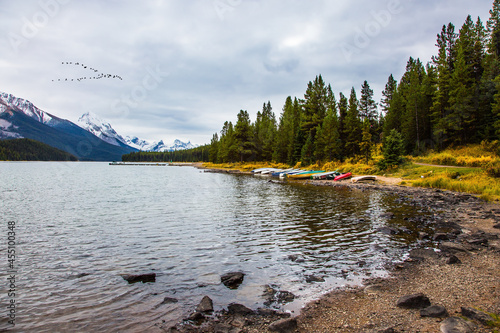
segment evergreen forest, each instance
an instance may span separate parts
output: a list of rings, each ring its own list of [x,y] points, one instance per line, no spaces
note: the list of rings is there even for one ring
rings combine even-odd
[[[77,161],[78,159],[74,156],[68,153],[52,147],[43,143],[30,139],[10,139],[8,140],[0,140],[0,160],[3,161]]]
[[[431,149],[441,150],[449,147],[498,140],[500,136],[500,0],[494,0],[488,21],[484,24],[479,17],[475,20],[469,15],[459,29],[449,22],[437,35],[436,53],[429,62],[424,64],[420,59],[410,58],[407,62],[406,69],[399,81],[389,74],[381,102],[375,102],[373,91],[366,80],[361,84],[359,92],[353,87],[349,93],[334,93],[330,84],[326,83],[320,74],[308,83],[303,98],[287,97],[278,120],[269,101],[264,103],[261,111],[257,112],[256,119],[253,123],[247,110],[240,110],[235,125],[230,121],[225,122],[220,133],[215,133],[208,148],[208,161],[216,163],[259,161],[272,161],[294,165],[299,162],[306,166],[317,162],[338,161],[354,158],[358,160],[369,159],[374,146],[386,143],[387,139],[397,137],[403,153],[417,155]]]

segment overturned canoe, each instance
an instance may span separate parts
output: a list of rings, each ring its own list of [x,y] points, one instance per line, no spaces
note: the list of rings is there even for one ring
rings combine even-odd
[[[338,181],[344,179],[350,178],[353,175],[351,174],[353,173],[349,172],[338,176],[334,178],[334,181]]]
[[[287,175],[287,178],[294,179],[308,179],[315,174],[323,173],[326,171],[322,170],[324,171],[310,171],[298,173],[297,174]]]
[[[351,182],[366,181],[364,180],[376,181],[377,179],[377,177],[376,176],[366,175],[365,176],[361,176],[355,177],[351,179]]]

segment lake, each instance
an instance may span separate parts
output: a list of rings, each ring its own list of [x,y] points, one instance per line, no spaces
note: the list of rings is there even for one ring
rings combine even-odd
[[[305,303],[336,287],[359,283],[365,277],[387,276],[385,266],[388,261],[401,260],[418,240],[413,230],[396,235],[388,235],[378,230],[383,226],[408,227],[408,218],[419,213],[415,207],[402,204],[397,197],[387,193],[305,185],[301,182],[273,183],[266,178],[243,175],[207,173],[192,167],[154,166],[111,166],[105,163],[0,162],[0,213],[2,225],[0,256],[7,264],[8,225],[15,224],[16,297],[15,327],[18,331],[55,332],[155,331],[156,323],[174,324],[191,313],[204,295],[211,297],[217,311],[235,301],[254,309],[265,306],[264,287],[270,285],[277,290],[293,292],[296,301],[285,305],[273,303],[268,306],[297,314]],[[236,290],[227,289],[220,281],[221,274],[240,270],[246,274],[243,284]],[[156,283],[126,283],[121,274],[157,273]],[[9,301],[8,274],[1,271],[1,300]],[[2,307],[0,327],[9,327],[8,310]],[[177,303],[163,303],[165,297],[178,299]],[[312,276],[325,282],[307,282]],[[387,219],[388,213],[393,213],[395,218]]]

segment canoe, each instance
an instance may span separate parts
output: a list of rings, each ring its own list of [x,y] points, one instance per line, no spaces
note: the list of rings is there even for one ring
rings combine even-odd
[[[271,174],[275,172],[282,171],[282,169],[270,168],[269,169],[261,171],[260,175],[266,175],[271,176]]]
[[[340,173],[336,171],[330,171],[332,172],[328,172],[312,175],[313,180],[314,179],[327,179],[329,175],[330,176],[334,176],[335,177],[340,175]]]
[[[338,176],[334,178],[334,181],[338,181],[344,179],[349,178],[353,175],[351,174],[353,173],[349,172]]]
[[[272,175],[274,177],[278,177],[283,173],[284,173],[288,172],[294,169],[284,169],[286,170],[280,169],[280,170],[273,172]]]
[[[365,176],[361,176],[355,177],[351,179],[351,182],[355,182],[367,180],[376,181],[377,179],[377,177],[376,176],[366,175]]]
[[[279,176],[280,178],[284,178],[288,176],[289,175],[296,174],[302,172],[306,171],[305,170],[297,169],[292,169],[292,170],[280,173]]]
[[[287,176],[287,178],[294,179],[306,179],[311,178],[312,175],[326,172],[323,170],[321,171],[308,171],[290,175]]]
[[[268,168],[258,168],[260,169],[255,169],[250,172],[253,174],[259,174],[263,171],[270,169]]]

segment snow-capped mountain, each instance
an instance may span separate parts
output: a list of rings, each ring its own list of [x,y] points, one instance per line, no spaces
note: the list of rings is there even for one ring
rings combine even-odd
[[[159,152],[183,150],[198,147],[189,141],[186,143],[177,139],[171,144],[166,144],[163,140],[157,141],[149,141],[133,136],[128,136],[124,138],[115,131],[109,122],[104,121],[100,117],[93,113],[87,112],[80,117],[77,123],[79,126],[95,135],[101,139],[111,144],[119,146],[125,145],[142,151]]]
[[[43,124],[50,125],[58,121],[59,119],[37,108],[34,104],[27,100],[20,98],[15,97],[11,94],[0,92],[0,113],[4,112],[10,108],[14,108],[20,111],[31,118]]]
[[[104,141],[117,146],[128,145],[125,139],[115,131],[109,123],[103,120],[93,113],[87,112],[80,117],[77,122],[77,125],[95,135]]]
[[[90,132],[65,119],[59,118],[38,108],[32,103],[27,100],[15,97],[11,94],[0,92],[0,139],[28,138],[41,142],[53,147],[67,152],[75,156],[80,160],[101,161],[107,161],[120,160],[122,155],[132,152],[137,150],[122,143],[118,146],[109,144]]]
[[[197,147],[198,146],[193,144],[189,141],[186,143],[181,141],[177,139],[171,144],[165,144],[163,140],[151,142],[146,140],[140,139],[136,137],[131,137],[127,136],[126,139],[127,144],[130,146],[143,151],[160,152],[181,150],[190,149]]]

